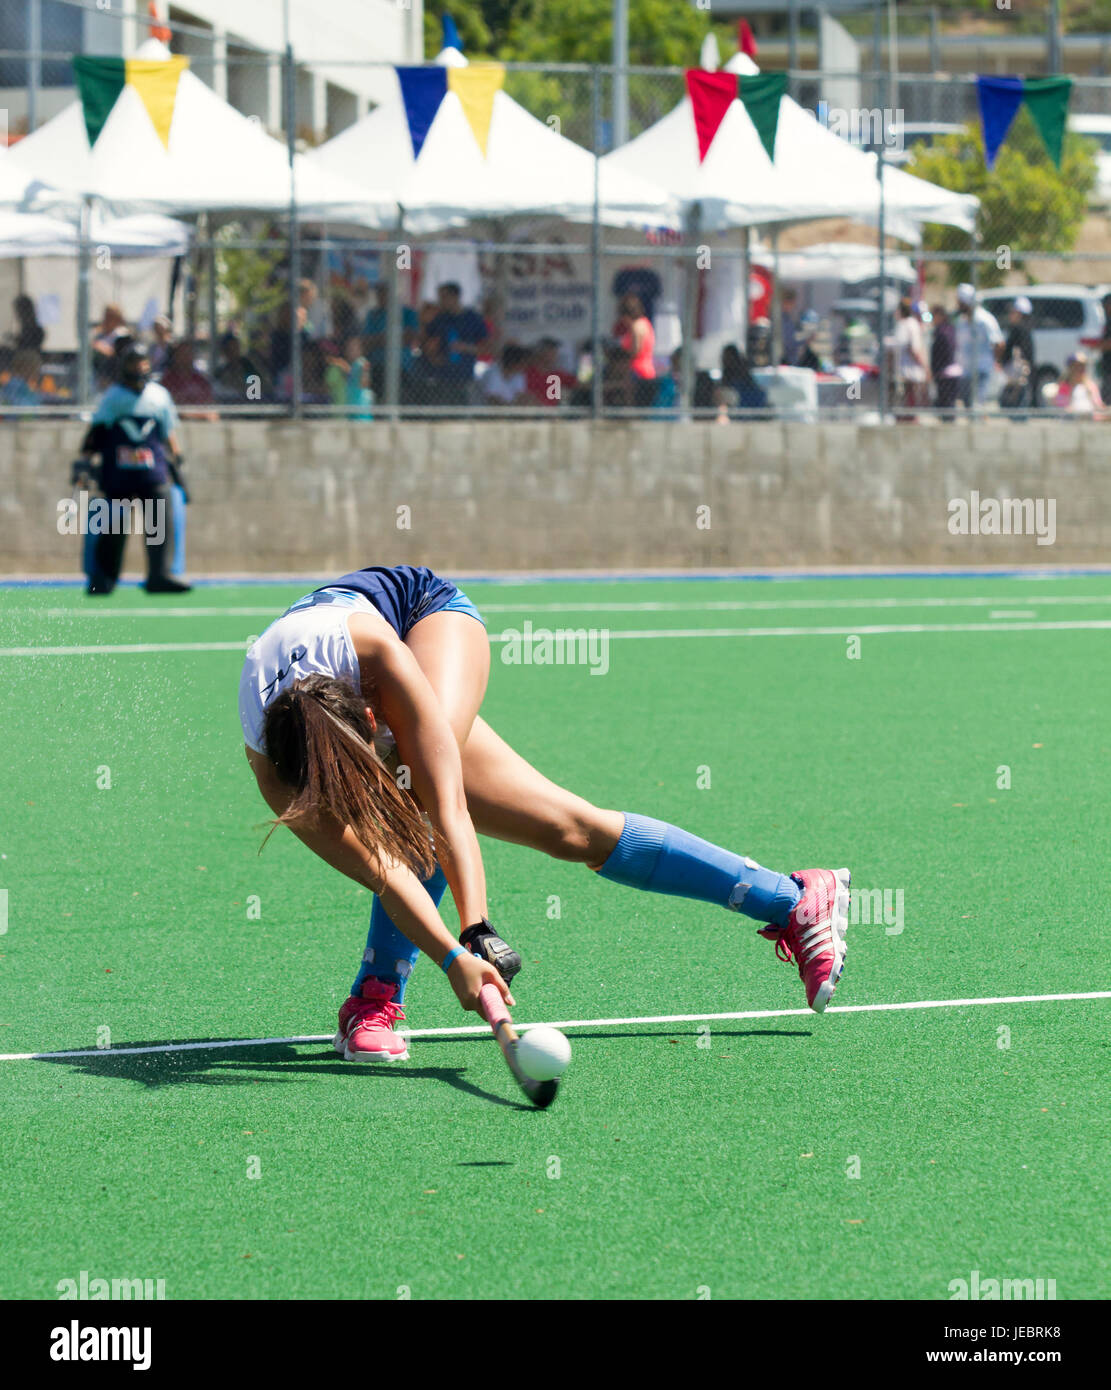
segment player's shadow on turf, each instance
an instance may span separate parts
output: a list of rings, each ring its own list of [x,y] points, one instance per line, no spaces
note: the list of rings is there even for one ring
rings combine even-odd
[[[530,1112],[534,1107],[490,1092],[463,1078],[463,1069],[450,1067],[360,1066],[340,1060],[332,1049],[316,1053],[303,1053],[287,1043],[249,1049],[250,1057],[220,1046],[218,1039],[199,1039],[197,1043],[213,1043],[213,1047],[195,1046],[186,1051],[129,1054],[108,1049],[95,1055],[74,1056],[44,1056],[35,1060],[66,1066],[84,1075],[133,1081],[152,1089],[181,1084],[217,1086],[263,1084],[277,1084],[295,1079],[290,1073],[332,1073],[362,1080],[436,1080],[484,1101]],[[154,1047],[171,1045],[165,1042],[130,1042],[120,1047]]]

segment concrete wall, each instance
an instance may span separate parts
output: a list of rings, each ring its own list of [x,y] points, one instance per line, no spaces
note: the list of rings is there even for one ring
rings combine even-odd
[[[1111,560],[1111,425],[1051,421],[1016,424],[890,426],[538,421],[340,424],[321,421],[188,423],[183,430],[193,497],[189,535],[190,572],[303,572],[333,574],[365,563],[414,561],[461,573],[497,569],[924,564],[1077,564]],[[77,541],[57,531],[57,512],[82,426],[44,420],[0,424],[0,573],[75,573]],[[949,502],[977,490],[983,497],[1054,500],[1056,541],[1040,546],[1034,536],[956,535],[949,532]],[[129,569],[140,559],[132,542]]]

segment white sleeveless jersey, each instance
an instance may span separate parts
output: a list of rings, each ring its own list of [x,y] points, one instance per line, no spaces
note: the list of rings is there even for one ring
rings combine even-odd
[[[267,704],[295,681],[317,673],[342,680],[358,692],[360,688],[359,662],[346,623],[351,611],[369,613],[386,623],[370,602],[361,595],[345,592],[341,600],[317,603],[301,609],[295,608],[274,621],[247,651],[239,686],[239,711],[244,740],[251,749],[264,754],[263,725]],[[376,740],[393,741],[387,729],[379,724]]]

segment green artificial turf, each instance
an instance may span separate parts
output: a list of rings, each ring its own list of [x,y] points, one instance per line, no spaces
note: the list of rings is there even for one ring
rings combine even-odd
[[[490,1037],[415,1038],[407,1065],[356,1069],[321,1042],[115,1056],[111,1049],[152,1043],[328,1035],[359,961],[371,899],[282,832],[258,855],[266,813],[243,757],[235,690],[245,641],[309,585],[207,587],[164,603],[125,588],[99,606],[73,589],[0,589],[0,682],[7,719],[0,761],[7,800],[0,836],[8,931],[0,939],[0,1053],[102,1048],[95,1056],[0,1062],[6,1164],[0,1191],[1,1297],[51,1298],[66,1277],[164,1278],[168,1298],[428,1297],[693,1298],[945,1298],[954,1278],[1054,1278],[1059,1299],[1108,1296],[1107,999],[569,1029],[575,1056],[555,1106],[528,1110]],[[1019,630],[1022,623],[1111,619],[1111,579],[1080,578],[467,584],[494,632],[524,623],[663,633],[745,628],[808,629],[797,635],[611,637],[606,675],[579,666],[494,665],[484,716],[544,772],[599,803],[661,817],[783,870],[848,863],[857,889],[886,889],[902,923],[855,923],[837,1005],[1074,993],[1108,989],[1108,630]],[[801,983],[746,920],[699,903],[637,893],[518,847],[484,841],[492,916],[527,962],[515,986],[518,1020],[584,1020],[800,1008]],[[415,1029],[469,1024],[437,969],[420,962],[405,1004]],[[13,647],[233,643],[235,649],[17,656]],[[932,632],[867,633],[889,625],[928,624]],[[943,631],[969,622],[1016,630]]]

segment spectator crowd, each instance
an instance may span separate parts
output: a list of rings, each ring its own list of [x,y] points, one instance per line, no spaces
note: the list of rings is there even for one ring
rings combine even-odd
[[[145,332],[129,324],[119,305],[109,304],[89,336],[95,386],[99,392],[115,381],[123,354],[137,345],[145,350],[153,373],[185,415],[215,418],[220,406],[288,403],[292,400],[294,354],[299,349],[303,405],[340,407],[350,418],[373,420],[376,403],[386,398],[390,305],[387,285],[366,286],[362,297],[337,289],[325,303],[312,279],[301,280],[295,312],[287,301],[265,321],[251,323],[249,343],[238,325],[230,324],[199,363],[193,340],[175,337],[171,320],[160,315]],[[398,308],[401,406],[526,408],[589,407],[594,399],[596,366],[605,408],[678,413],[683,370],[682,351],[657,359],[655,329],[638,287],[651,304],[650,291],[630,272],[617,279],[617,315],[603,341],[601,363],[595,364],[590,339],[577,348],[548,335],[528,344],[498,337],[496,301],[468,306],[457,282],[441,283],[433,301]],[[1111,394],[1111,326],[1094,348],[1096,368],[1080,348],[1069,357],[1058,380],[1048,382],[1036,359],[1030,298],[1019,293],[1002,324],[979,300],[972,285],[960,285],[953,306],[901,298],[884,344],[890,407],[902,421],[930,408],[946,421],[960,408],[995,400],[1000,409],[1021,414],[1041,405],[1102,419]],[[813,309],[799,313],[797,292],[787,285],[782,292],[779,366],[804,368],[824,378],[856,366],[876,376],[874,328],[860,312],[846,312],[843,328],[831,335]],[[693,372],[695,410],[716,410],[723,420],[734,410],[770,411],[767,369],[775,365],[771,324],[765,317],[752,322],[744,344],[725,343],[716,369]],[[53,399],[54,384],[43,368],[44,331],[30,296],[20,294],[13,304],[14,331],[0,347],[0,407],[25,408]],[[1104,299],[1106,324],[1111,325],[1111,294]]]

